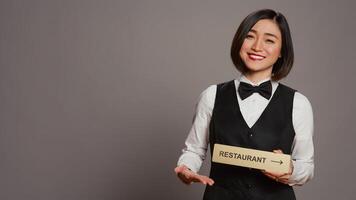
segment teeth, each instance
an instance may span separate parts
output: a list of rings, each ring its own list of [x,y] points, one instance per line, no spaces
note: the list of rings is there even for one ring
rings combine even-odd
[[[253,59],[261,60],[265,57],[262,56],[254,55],[248,55]]]

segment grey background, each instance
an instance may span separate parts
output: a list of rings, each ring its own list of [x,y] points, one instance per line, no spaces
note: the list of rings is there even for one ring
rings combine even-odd
[[[164,0],[140,1],[103,1],[85,0],[59,1],[37,0],[28,1],[0,0],[0,200],[97,200],[132,199],[200,199],[205,187],[197,184],[186,186],[179,182],[173,171],[191,125],[194,107],[200,93],[210,85],[236,78],[238,74],[234,69],[229,56],[230,44],[237,28],[244,17],[252,11],[263,8],[273,8],[285,14],[290,24],[294,42],[296,62],[290,76],[281,82],[297,89],[309,98],[314,109],[315,125],[315,178],[304,186],[295,188],[298,199],[354,199],[355,162],[354,157],[356,130],[354,125],[355,101],[354,83],[355,65],[355,4],[351,1],[309,1],[305,0],[293,1],[278,0],[272,1],[215,1],[211,0],[189,1],[168,1]],[[209,166],[206,161],[201,172],[207,175]]]

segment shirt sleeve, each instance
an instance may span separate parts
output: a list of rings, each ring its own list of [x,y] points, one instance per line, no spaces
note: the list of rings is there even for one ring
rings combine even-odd
[[[313,113],[311,105],[309,101],[305,96],[298,92],[296,92],[294,97],[293,110],[293,125],[295,132],[295,136],[292,147],[292,155],[291,155],[294,168],[291,176],[289,180],[289,186],[298,185],[302,185],[313,178],[314,174],[314,153],[313,136],[314,126],[313,117]]]
[[[204,160],[205,159],[209,141],[209,126],[216,95],[216,85],[211,85],[200,94],[199,100],[196,105],[192,126],[189,132],[188,136],[185,141],[185,146],[180,157],[179,157],[177,165],[186,165],[190,169],[195,172],[199,171]]]

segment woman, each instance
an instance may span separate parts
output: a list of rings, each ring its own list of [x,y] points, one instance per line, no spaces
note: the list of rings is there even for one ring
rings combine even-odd
[[[313,115],[310,103],[305,96],[293,89],[278,82],[278,81],[287,76],[293,65],[294,57],[292,41],[288,24],[285,18],[282,14],[269,9],[264,9],[252,13],[245,18],[240,25],[233,40],[231,50],[231,57],[235,66],[242,74],[240,78],[223,83],[212,85],[202,92],[196,110],[192,127],[185,143],[186,145],[175,169],[176,174],[185,183],[199,182],[207,185],[204,195],[204,200],[254,199],[275,200],[291,200],[296,198],[292,186],[297,185],[303,185],[313,177],[314,170],[313,151]],[[215,143],[217,143],[280,153],[290,154],[292,158],[289,173],[281,174],[265,171],[211,162],[210,177],[199,175],[198,172],[206,155],[208,143],[212,152]]]

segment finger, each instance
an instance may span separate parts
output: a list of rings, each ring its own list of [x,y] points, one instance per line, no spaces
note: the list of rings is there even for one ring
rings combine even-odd
[[[261,170],[263,173],[278,177],[285,176],[283,175],[288,175],[291,173],[278,173],[270,171],[265,170]]]
[[[211,185],[210,186],[214,184],[214,180],[206,176],[202,176],[202,178],[206,180],[207,184]]]
[[[286,177],[282,177],[278,178],[279,182],[281,182],[285,184],[288,184],[289,182],[289,178],[291,177],[287,176],[284,176]]]
[[[208,183],[206,181],[200,177],[195,177],[191,180],[194,182],[199,183],[199,182],[205,185]]]
[[[283,154],[283,151],[279,149],[275,150],[272,151],[275,153]]]
[[[203,176],[193,172],[194,171],[189,170],[189,168],[184,165],[183,165],[176,167],[174,171],[175,171],[178,176],[183,182],[187,184],[191,184],[193,182],[202,182],[200,183],[207,185],[205,184],[213,185],[214,183],[214,181],[210,178],[206,176]]]
[[[284,184],[288,184],[289,182],[289,180],[287,179],[278,179],[278,182],[280,182]]]
[[[193,179],[192,178],[193,182],[199,182],[203,184],[207,184],[207,182],[208,182],[206,178],[204,178],[204,176],[199,175],[195,175],[192,177]]]
[[[177,174],[183,171],[183,169],[184,171],[183,166],[179,166],[174,169],[174,170],[176,174]]]
[[[266,175],[267,177],[275,181],[280,182],[280,179],[277,177],[269,175]]]
[[[279,177],[285,175],[285,173],[282,174],[268,171],[265,171],[262,173],[267,174],[275,177]]]
[[[214,181],[210,178],[206,176],[199,175],[195,175],[193,181],[195,182],[199,182],[205,185],[207,184],[212,185],[214,184]]]
[[[183,167],[179,167],[175,170],[177,175],[186,179],[189,179],[194,173],[195,175],[195,173],[185,166],[181,166]]]
[[[288,184],[289,182],[290,175],[289,174],[285,174],[283,175],[275,178],[279,181],[277,182],[281,182],[285,184]]]
[[[269,178],[275,181],[280,182],[284,184],[288,184],[289,182],[289,175],[285,174],[282,176],[278,176],[280,177],[272,175],[268,173],[263,172],[263,174],[264,174]]]
[[[275,180],[276,178],[276,177],[269,175],[265,175],[269,178]]]
[[[176,173],[180,173],[185,171],[188,170],[190,171],[188,167],[184,165],[179,165],[181,166],[177,166],[174,170]]]
[[[282,183],[287,184],[291,183],[288,181],[290,180],[282,180]]]
[[[184,183],[188,185],[189,184],[191,184],[191,181],[190,180],[186,178],[186,176],[180,173],[179,172],[178,176],[180,180]]]
[[[285,183],[289,183],[289,180],[287,179],[279,179],[278,178],[279,182]]]
[[[291,175],[287,173],[288,174],[284,174],[278,178],[285,179],[289,179]]]
[[[192,180],[191,181],[192,177],[191,179],[192,174],[194,174],[193,172],[188,169],[190,168],[187,168],[187,167],[183,165],[183,166],[176,167],[175,171],[177,175],[182,182],[186,184],[191,184]]]
[[[272,179],[275,179],[276,177],[268,173],[264,172],[262,172],[263,174]]]
[[[274,180],[279,180],[277,181],[281,180],[281,176],[277,176],[269,173],[263,172],[263,174],[267,176],[269,178],[270,178]],[[282,176],[283,178],[283,180],[287,180],[290,178],[286,179],[288,178],[286,176]]]

